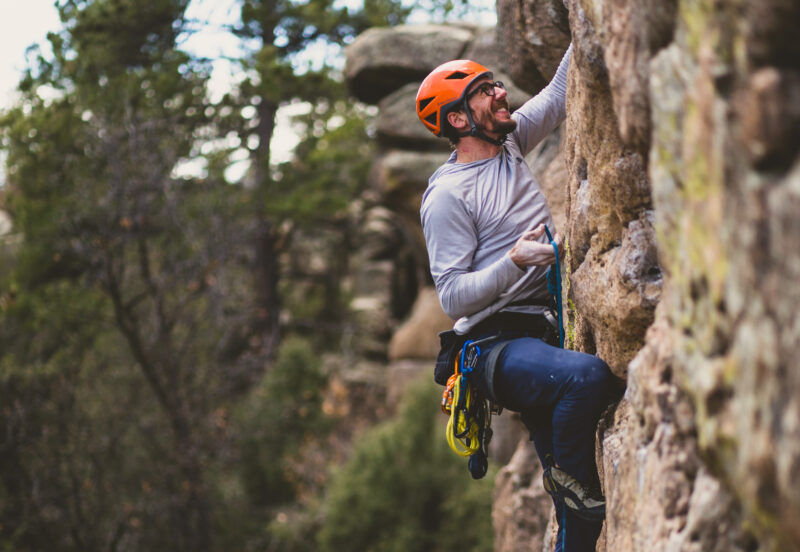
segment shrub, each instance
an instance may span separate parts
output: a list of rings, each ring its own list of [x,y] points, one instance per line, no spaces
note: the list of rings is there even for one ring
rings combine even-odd
[[[495,468],[481,481],[472,481],[466,466],[466,460],[458,457],[448,448],[444,435],[445,420],[438,407],[440,388],[425,380],[409,390],[398,417],[373,429],[357,444],[351,458],[332,479],[325,504],[323,522],[318,538],[321,551],[395,552],[414,550],[441,551],[457,549],[467,552],[491,551],[493,543],[491,520],[491,497]]]

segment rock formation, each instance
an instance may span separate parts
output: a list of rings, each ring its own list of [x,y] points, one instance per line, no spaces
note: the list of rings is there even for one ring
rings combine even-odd
[[[800,550],[800,373],[790,365],[800,352],[800,323],[794,309],[800,304],[800,159],[800,44],[791,33],[800,17],[800,3],[793,0],[690,1],[536,0],[497,3],[499,24],[493,63],[516,83],[515,102],[533,93],[550,78],[570,38],[575,49],[568,76],[568,120],[562,131],[560,156],[557,137],[540,146],[530,159],[556,212],[564,205],[558,226],[567,238],[568,335],[571,347],[602,356],[627,388],[624,400],[605,416],[598,429],[598,465],[608,502],[608,518],[598,550],[697,551]],[[437,63],[475,51],[491,51],[490,31],[458,26],[446,50],[425,49],[425,56],[398,56],[390,41],[424,40],[413,29],[371,31],[351,46],[346,73],[354,93],[365,101],[379,102],[378,135],[384,150],[373,171],[372,191],[412,262],[420,291],[431,284],[415,211],[429,171],[448,155],[413,119],[412,97],[419,79]],[[522,444],[498,477],[495,509],[496,551],[552,549],[552,528],[544,530],[547,505],[529,446]],[[411,300],[403,311],[395,309],[399,320],[411,311]],[[386,258],[398,266],[396,247]],[[416,67],[398,66],[413,57]],[[387,55],[376,55],[382,42]]]
[[[788,364],[800,345],[793,308],[798,304],[798,227],[791,213],[797,202],[799,129],[797,44],[787,37],[800,12],[797,2],[646,2],[570,0],[567,4],[575,52],[570,70],[566,146],[569,178],[570,318],[574,347],[601,355],[629,385],[625,400],[600,426],[598,458],[609,503],[605,550],[787,550],[800,548],[797,526],[799,494],[794,491],[800,477],[798,379]]]

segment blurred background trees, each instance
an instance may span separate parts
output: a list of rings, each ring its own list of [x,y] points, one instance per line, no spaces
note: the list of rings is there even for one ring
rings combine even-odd
[[[217,101],[207,92],[212,63],[181,51],[178,40],[190,25],[185,16],[189,0],[64,0],[58,3],[64,30],[48,36],[53,55],[38,55],[19,85],[23,100],[0,119],[8,172],[0,203],[12,215],[19,244],[3,247],[0,276],[0,421],[5,429],[0,441],[0,550],[316,550],[319,527],[325,547],[338,550],[349,538],[341,516],[370,520],[357,511],[366,473],[400,462],[415,493],[398,484],[384,492],[391,510],[405,510],[404,498],[445,503],[450,466],[434,450],[429,424],[415,408],[373,437],[339,477],[334,493],[324,510],[321,498],[299,500],[302,488],[321,494],[299,467],[304,446],[321,446],[336,422],[323,407],[327,376],[320,359],[323,351],[336,346],[347,323],[342,287],[353,230],[348,211],[362,189],[372,149],[366,108],[350,101],[334,66],[298,69],[297,56],[314,44],[342,45],[370,26],[401,24],[416,6],[393,0],[367,0],[354,9],[326,0],[244,0],[236,33],[245,45],[239,64],[244,80]],[[299,121],[306,130],[292,162],[271,164],[270,147],[279,105],[306,100],[313,107]],[[435,462],[419,479],[408,463],[429,455]],[[245,159],[250,165],[241,181],[231,181],[229,167]],[[357,528],[366,543],[383,527],[360,523]],[[429,534],[419,536],[430,550],[446,547]],[[392,431],[407,436],[393,454]],[[471,499],[488,509],[488,495],[477,493]],[[418,530],[434,532],[442,527],[430,520]],[[323,259],[324,273],[314,269],[315,259]],[[286,510],[301,512],[286,524]],[[450,3],[436,3],[434,8],[447,12]],[[192,163],[201,171],[181,170]]]

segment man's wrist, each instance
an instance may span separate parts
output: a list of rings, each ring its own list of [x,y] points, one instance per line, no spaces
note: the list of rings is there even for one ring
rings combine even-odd
[[[508,255],[510,259],[519,270],[525,271],[526,269],[525,265],[521,264],[521,260],[517,254],[516,248],[511,248],[513,249],[509,251]]]

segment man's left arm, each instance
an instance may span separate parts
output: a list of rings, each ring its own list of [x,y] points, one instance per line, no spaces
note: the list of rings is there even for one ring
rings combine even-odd
[[[517,142],[522,153],[526,154],[531,150],[566,118],[565,104],[566,106],[567,72],[572,52],[572,45],[570,44],[561,61],[555,75],[549,84],[535,96],[529,100],[511,116],[516,119],[518,124],[516,130],[511,134],[511,138]]]

